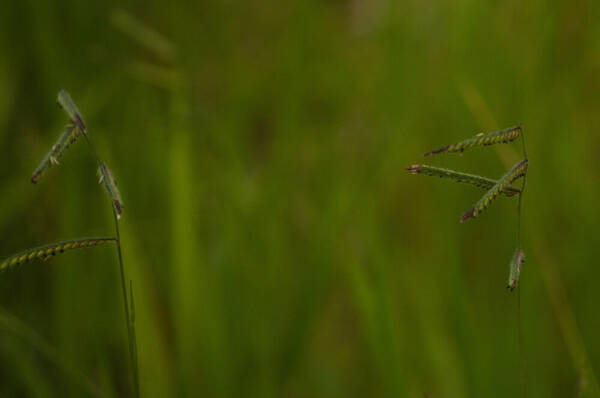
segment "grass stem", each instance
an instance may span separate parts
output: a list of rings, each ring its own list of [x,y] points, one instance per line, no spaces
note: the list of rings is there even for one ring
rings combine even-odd
[[[124,309],[130,356],[132,368],[134,392],[136,398],[139,397],[139,378],[138,373],[135,331],[132,324],[130,315],[126,284],[125,282],[124,267],[122,257],[120,235],[116,210],[112,207],[115,229],[116,243],[119,265],[121,283],[123,298]],[[133,303],[133,294],[131,291],[131,299]]]

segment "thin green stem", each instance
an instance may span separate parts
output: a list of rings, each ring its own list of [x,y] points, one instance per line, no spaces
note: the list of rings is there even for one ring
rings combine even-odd
[[[118,218],[115,208],[111,205],[114,220],[117,252],[118,256],[121,283],[126,326],[128,341],[133,377],[133,384],[135,397],[139,398],[139,380],[137,356],[137,347],[135,333],[130,316],[129,306],[123,261],[122,258],[120,234],[118,224]],[[102,163],[88,134],[84,134],[85,138],[92,153],[99,167]],[[133,296],[132,294],[131,300],[133,300]]]
[[[99,157],[91,140],[88,135],[89,134],[83,134],[93,155],[98,164],[99,163],[101,162]]]
[[[521,296],[520,292],[522,287],[520,285],[517,290],[517,313],[518,335],[518,348],[520,360],[520,364],[519,364],[521,376],[522,392],[524,398],[526,397],[526,366],[524,352],[524,347],[523,334],[521,320]]]
[[[131,321],[129,309],[126,284],[125,282],[124,267],[122,257],[120,235],[117,216],[115,209],[112,207],[115,227],[117,253],[118,253],[119,266],[125,316],[131,362],[133,373],[134,389],[135,397],[139,397],[139,382],[135,344],[135,336],[131,326]]]
[[[518,199],[518,205],[517,203],[518,208],[517,213],[517,247],[521,248],[521,209],[522,197],[524,192],[526,181],[527,173],[525,173],[523,177],[522,184]],[[526,150],[525,139],[523,131],[521,131],[521,137],[523,153],[524,158],[527,159],[527,154]]]
[[[517,214],[517,247],[521,248],[522,247],[521,242],[521,217],[522,197],[524,192],[526,181],[527,174],[526,176],[526,173],[523,177],[522,185],[521,187],[521,191],[518,195]]]
[[[526,398],[526,388],[527,384],[526,375],[526,364],[524,352],[524,343],[521,319],[521,286],[520,282],[517,291],[517,314],[518,336],[518,348],[520,361],[519,365],[520,369],[522,389],[522,394],[523,398]],[[521,217],[522,197],[524,192],[526,181],[527,173],[525,173],[518,199],[517,220],[517,247],[522,248],[521,235]],[[521,131],[521,137],[523,153],[524,158],[527,158],[525,139],[523,131]]]

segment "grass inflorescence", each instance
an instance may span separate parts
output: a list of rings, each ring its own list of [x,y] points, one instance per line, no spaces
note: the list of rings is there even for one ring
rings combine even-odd
[[[498,181],[485,177],[477,175],[460,172],[453,170],[421,164],[417,164],[405,169],[412,174],[421,174],[435,177],[446,178],[458,182],[469,184],[486,190],[490,189],[496,185]],[[501,189],[500,193],[510,197],[521,192],[519,189],[508,185]]]
[[[516,164],[499,179],[494,186],[492,186],[474,206],[462,216],[460,221],[462,222],[471,217],[475,218],[484,210],[488,207],[495,198],[500,193],[514,181],[519,178],[525,175],[529,161],[526,158]]]
[[[466,149],[478,146],[484,146],[502,143],[508,143],[513,141],[519,137],[522,129],[520,125],[485,134],[481,133],[472,138],[453,144],[451,144],[433,151],[423,154],[426,156],[448,152],[462,152]]]
[[[57,141],[50,150],[44,157],[37,168],[32,175],[31,180],[34,184],[38,182],[44,172],[53,165],[59,165],[58,161],[64,153],[77,139],[81,135],[81,130],[76,126],[72,124],[67,125]]]
[[[123,201],[115,179],[114,178],[112,173],[110,170],[103,162],[99,161],[98,164],[98,169],[99,183],[103,183],[107,193],[114,206],[115,210],[117,213],[117,219],[121,218],[123,206]]]
[[[63,89],[61,89],[58,94],[57,98],[57,102],[61,108],[65,111],[71,122],[77,126],[83,133],[88,134],[87,128],[83,120],[83,118],[79,110],[72,99],[69,93]]]
[[[107,242],[115,241],[116,239],[112,237],[104,237],[100,238],[82,238],[54,243],[27,249],[19,253],[13,255],[0,262],[0,271],[3,271],[10,267],[16,266],[36,259],[45,260],[48,258],[67,251],[79,248],[91,247],[101,245]]]
[[[31,177],[31,182],[35,184],[39,181],[44,172],[54,165],[58,165],[58,160],[70,146],[82,133],[94,157],[98,167],[98,174],[109,196],[113,209],[115,232],[115,237],[91,238],[80,238],[31,248],[8,257],[0,263],[0,272],[18,265],[37,259],[45,260],[57,254],[74,249],[96,246],[108,242],[116,243],[122,289],[126,328],[128,339],[131,364],[133,389],[135,397],[139,397],[139,386],[136,335],[135,330],[132,283],[130,280],[130,292],[128,296],[125,280],[125,275],[121,249],[121,242],[118,225],[123,209],[123,201],[115,179],[112,172],[105,163],[101,161],[93,145],[89,135],[88,129],[78,108],[68,92],[61,89],[57,97],[57,102],[67,115],[69,123],[61,134],[59,138],[42,160]]]
[[[508,282],[507,287],[512,291],[518,285],[522,264],[524,263],[525,259],[524,253],[521,248],[517,248],[514,254],[510,264],[510,270]]]
[[[476,217],[482,212],[489,207],[496,197],[501,194],[509,197],[518,195],[517,248],[510,264],[510,272],[508,288],[512,291],[518,284],[521,268],[524,261],[524,254],[521,248],[520,235],[520,215],[522,195],[525,187],[526,175],[528,167],[528,159],[526,154],[524,137],[521,125],[485,134],[481,133],[472,138],[426,153],[424,156],[449,152],[462,152],[466,149],[481,146],[485,146],[512,142],[520,137],[523,144],[523,158],[518,162],[499,179],[495,180],[481,176],[438,167],[418,164],[405,169],[412,174],[418,174],[449,179],[454,181],[473,185],[487,190],[485,194],[460,218],[460,222]],[[523,176],[523,182],[520,189],[510,186],[513,182]]]

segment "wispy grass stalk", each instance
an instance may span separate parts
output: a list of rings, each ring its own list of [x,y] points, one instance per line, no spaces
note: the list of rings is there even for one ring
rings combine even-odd
[[[86,247],[100,244],[110,240],[115,242],[118,256],[125,319],[131,363],[133,388],[135,396],[139,398],[139,383],[137,353],[137,347],[135,331],[133,291],[128,298],[118,223],[123,211],[123,202],[115,179],[112,173],[105,163],[101,161],[90,138],[87,127],[79,110],[69,93],[61,89],[57,97],[57,102],[67,115],[71,123],[63,133],[59,139],[42,161],[30,180],[35,184],[44,171],[53,164],[57,164],[60,156],[79,135],[83,132],[87,143],[98,165],[98,174],[111,201],[116,235],[114,238],[84,238],[42,246],[24,251],[8,258],[0,264],[0,270],[32,260],[36,258],[45,259],[63,251],[81,247]]]
[[[125,279],[124,267],[123,263],[122,256],[118,217],[116,210],[113,207],[113,214],[116,237],[116,243],[122,291],[123,297],[124,311],[126,322],[126,326],[132,371],[134,391],[135,397],[139,397],[139,379],[137,363],[137,349],[136,336],[134,326],[129,309],[126,284]],[[133,293],[131,290],[131,308],[133,308]]]
[[[125,320],[128,342],[132,371],[132,378],[135,397],[139,397],[139,380],[137,364],[137,348],[135,331],[132,325],[129,311],[130,307],[127,291],[124,267],[121,248],[121,241],[118,223],[121,217],[123,208],[121,196],[115,179],[110,170],[100,159],[92,142],[90,136],[86,132],[85,137],[91,152],[97,163],[98,169],[98,173],[100,176],[100,183],[104,182],[105,189],[113,206],[112,206],[116,240],[116,245],[118,257],[124,309]],[[75,112],[75,118],[82,120],[79,114]],[[72,111],[77,109],[72,101],[73,106]]]
[[[528,160],[525,145],[525,141],[521,125],[486,134],[482,133],[473,138],[449,145],[425,154],[424,156],[448,152],[461,152],[468,148],[511,142],[520,137],[523,145],[523,159],[517,163],[498,180],[493,180],[485,177],[427,165],[413,165],[406,169],[412,174],[420,174],[448,179],[458,182],[470,184],[488,190],[471,209],[462,215],[460,222],[476,217],[488,207],[500,193],[509,196],[518,195],[517,231],[517,248],[511,262],[508,286],[511,291],[518,285],[522,265],[524,261],[524,254],[521,249],[520,232],[521,206],[523,192],[525,188],[526,175],[528,167]],[[524,177],[521,189],[510,186],[519,177]]]

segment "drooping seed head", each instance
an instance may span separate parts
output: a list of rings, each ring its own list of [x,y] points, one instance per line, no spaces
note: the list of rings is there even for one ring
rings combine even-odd
[[[517,163],[499,179],[493,187],[489,189],[475,205],[461,217],[460,222],[464,222],[467,219],[472,217],[475,218],[490,205],[499,193],[517,179],[525,175],[528,167],[528,159],[526,158]]]
[[[512,258],[510,265],[510,271],[509,278],[507,286],[511,291],[516,288],[519,282],[520,274],[523,263],[525,258],[524,253],[521,248],[517,248]]]
[[[57,102],[59,105],[65,112],[73,124],[79,127],[81,131],[87,135],[88,134],[86,126],[79,110],[72,99],[69,93],[65,90],[61,89],[58,94],[57,98]]]
[[[107,193],[113,204],[115,208],[117,214],[117,218],[120,219],[122,214],[123,204],[122,198],[116,182],[110,170],[103,162],[99,162],[98,173],[99,179],[99,183],[103,183]]]
[[[31,178],[32,183],[37,183],[41,177],[43,173],[53,165],[58,165],[60,158],[63,154],[70,146],[71,144],[75,142],[82,132],[78,127],[72,124],[68,124],[65,129],[56,142],[45,156],[34,172]]]
[[[495,185],[498,181],[485,177],[456,171],[448,169],[431,166],[427,165],[417,164],[405,169],[412,174],[420,174],[430,176],[450,179],[457,182],[473,185],[488,190]],[[520,190],[511,186],[507,186],[499,192],[507,196],[512,196],[521,192]]]
[[[508,143],[514,141],[521,133],[521,125],[485,134],[481,133],[472,138],[453,144],[451,144],[433,151],[424,154],[424,156],[449,152],[462,152],[466,149],[478,146],[484,146],[502,143]]]
[[[4,271],[9,268],[15,266],[31,261],[35,259],[45,260],[57,254],[63,253],[68,250],[79,248],[95,246],[111,241],[116,241],[116,239],[111,237],[104,237],[100,238],[84,238],[54,243],[29,249],[11,256],[0,262],[0,272]]]

